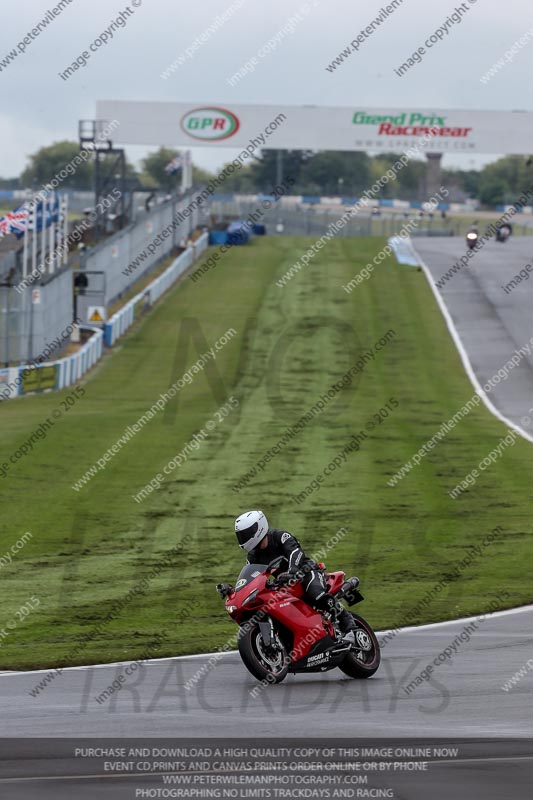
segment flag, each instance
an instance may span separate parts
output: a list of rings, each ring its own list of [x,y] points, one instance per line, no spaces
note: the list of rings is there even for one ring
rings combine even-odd
[[[53,192],[49,199],[47,228],[53,223],[57,223],[60,218],[60,204],[58,195]]]
[[[41,232],[43,227],[43,219],[46,225],[45,206],[44,201],[39,201],[36,205],[33,211],[33,229],[37,232]]]
[[[50,227],[53,223],[58,221],[59,217],[59,197],[55,194],[46,197],[37,203],[32,211],[33,219],[33,230],[40,232],[45,228]]]
[[[28,221],[28,211],[22,207],[13,212],[9,212],[5,215],[7,220],[9,221],[11,232],[24,234],[26,230]]]
[[[170,175],[176,174],[182,166],[182,160],[181,156],[177,155],[165,166],[165,171]]]
[[[42,231],[43,227],[47,228],[60,221],[60,205],[59,196],[55,193],[30,208],[24,205],[11,212],[7,212],[3,217],[0,217],[0,238],[13,233],[19,239],[23,237],[30,229],[38,232]]]
[[[14,211],[6,213],[3,217],[0,218],[0,237],[14,233],[20,239],[26,232],[28,224],[28,210],[23,206]]]
[[[11,232],[10,229],[8,220],[4,217],[0,217],[0,237],[7,235]]]
[[[66,221],[68,214],[68,198],[66,195],[61,197],[61,201],[58,204],[58,221],[62,223]]]

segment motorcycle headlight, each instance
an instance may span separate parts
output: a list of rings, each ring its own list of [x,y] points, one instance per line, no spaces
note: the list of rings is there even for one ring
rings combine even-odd
[[[237,609],[237,606],[233,605],[226,605],[226,611],[230,614],[234,613]]]

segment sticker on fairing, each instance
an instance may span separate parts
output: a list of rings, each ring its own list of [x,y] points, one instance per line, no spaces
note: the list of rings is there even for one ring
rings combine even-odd
[[[254,571],[250,576],[254,578],[260,575],[262,573],[259,571]]]
[[[246,585],[247,581],[247,579],[243,578],[237,581],[235,585],[235,591],[236,591]]]

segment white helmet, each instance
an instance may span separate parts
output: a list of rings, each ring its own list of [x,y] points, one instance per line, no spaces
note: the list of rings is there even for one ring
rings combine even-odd
[[[253,510],[240,515],[235,521],[235,530],[240,547],[244,549],[248,552],[252,551],[258,545],[268,532],[268,523],[265,514],[259,510]]]

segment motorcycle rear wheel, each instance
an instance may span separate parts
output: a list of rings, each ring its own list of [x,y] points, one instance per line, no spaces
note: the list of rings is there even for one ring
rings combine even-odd
[[[357,614],[350,612],[357,627],[355,631],[356,643],[339,666],[340,670],[350,677],[362,679],[370,677],[377,671],[380,665],[380,647],[376,636],[369,623]]]
[[[253,626],[241,625],[238,641],[238,649],[243,662],[252,675],[260,681],[265,681],[269,683],[280,683],[287,676],[289,665],[289,657],[280,639],[276,636],[276,644],[280,648],[275,658],[267,653],[259,626],[255,623]]]

